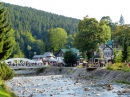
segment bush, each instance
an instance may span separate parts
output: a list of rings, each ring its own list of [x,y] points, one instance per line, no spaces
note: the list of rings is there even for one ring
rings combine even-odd
[[[83,64],[81,64],[76,67],[80,68],[83,68]]]
[[[125,65],[125,67],[124,65],[122,69],[121,67],[121,70],[126,72],[130,72],[130,67],[127,65]]]
[[[73,68],[69,68],[67,71],[67,73],[70,73],[72,69]]]
[[[124,66],[123,65],[122,63],[113,63],[115,64],[107,65],[107,69],[110,70],[122,70],[120,69]]]
[[[122,64],[124,63],[113,63],[115,64],[107,65],[106,69],[109,70],[119,70],[123,71],[128,72],[130,71],[130,67],[127,65]]]
[[[5,63],[0,63],[0,79],[3,80],[8,80],[13,78],[14,76],[14,71]]]

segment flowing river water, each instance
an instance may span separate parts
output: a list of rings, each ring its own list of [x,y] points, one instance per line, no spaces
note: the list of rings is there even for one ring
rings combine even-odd
[[[130,97],[129,85],[113,83],[108,84],[108,81],[107,83],[101,80],[84,80],[71,77],[67,77],[62,75],[50,75],[48,76],[32,76],[28,77],[26,76],[14,77],[12,80],[5,82],[10,89],[15,92],[16,95],[18,95],[18,97]],[[112,89],[109,89],[108,85],[111,85],[112,87]]]

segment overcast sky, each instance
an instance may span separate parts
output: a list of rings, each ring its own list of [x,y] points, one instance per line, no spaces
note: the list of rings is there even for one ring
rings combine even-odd
[[[122,14],[124,18],[125,22],[125,23],[130,24],[130,0],[1,0],[1,1],[12,4],[16,4],[18,5],[31,7],[37,9],[38,9],[49,12],[54,13],[61,15],[68,16],[66,17],[71,17],[79,19],[83,19],[83,17],[87,15],[91,18],[97,18],[95,19],[99,20],[104,16],[110,16],[113,22],[119,21],[119,19],[121,15]]]

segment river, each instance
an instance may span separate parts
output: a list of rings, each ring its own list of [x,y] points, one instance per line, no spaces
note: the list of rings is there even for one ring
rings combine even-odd
[[[113,88],[114,89],[108,89],[107,85],[108,85],[108,81],[107,83],[102,80],[91,80],[93,79],[84,80],[71,77],[67,77],[62,75],[50,75],[48,76],[26,76],[14,77],[12,80],[5,82],[10,89],[15,92],[15,94],[19,96],[20,97],[130,97],[130,95],[129,91],[123,93],[123,91],[128,90],[129,85],[113,83],[109,83]]]

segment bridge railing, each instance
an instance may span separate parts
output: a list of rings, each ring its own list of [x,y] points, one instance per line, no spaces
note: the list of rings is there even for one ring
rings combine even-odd
[[[19,68],[37,68],[45,66],[45,64],[41,61],[36,61],[24,58],[10,58],[12,59],[5,60],[5,64],[6,62],[12,69]]]

